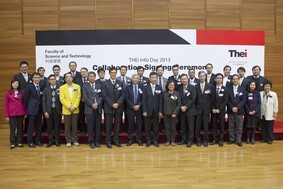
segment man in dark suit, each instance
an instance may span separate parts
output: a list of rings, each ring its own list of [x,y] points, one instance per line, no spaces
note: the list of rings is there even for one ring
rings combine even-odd
[[[195,77],[195,70],[191,68],[188,70],[189,80],[189,84],[193,86],[195,86],[199,84],[199,79]]]
[[[69,64],[69,66],[70,72],[73,78],[73,83],[78,84],[79,80],[81,80],[82,77],[80,72],[76,71],[77,67],[77,63],[75,61],[71,61]]]
[[[65,81],[64,80],[64,79],[60,74],[61,69],[59,65],[54,65],[52,69],[54,76],[55,74],[56,80],[56,86],[58,86],[58,88],[63,85]]]
[[[134,126],[136,122],[137,130],[137,136],[136,134],[137,143],[141,146],[143,145],[142,140],[142,99],[143,87],[141,83],[140,85],[140,78],[138,74],[133,74],[132,77],[132,84],[128,85],[125,90],[126,111],[126,113],[128,120],[128,141],[127,146],[131,146],[133,144],[134,138]]]
[[[168,78],[168,80],[173,80],[175,84],[176,87],[180,86],[181,84],[179,72],[179,66],[180,65],[176,64],[172,66],[172,69],[173,75]]]
[[[27,142],[28,140],[28,145],[31,149],[36,147],[33,141],[32,131],[35,126],[36,137],[35,140],[36,145],[41,146],[42,146],[41,140],[42,122],[42,94],[39,84],[40,80],[40,74],[36,72],[32,74],[32,78],[33,82],[32,84],[28,85],[25,91],[24,100],[27,112],[28,117],[29,115],[28,128],[28,137]]]
[[[102,86],[102,95],[104,102],[105,121],[106,133],[106,137],[105,141],[108,148],[112,148],[111,141],[111,134],[112,122],[114,118],[114,135],[113,139],[114,143],[117,147],[121,147],[121,145],[119,142],[119,135],[121,123],[122,114],[124,109],[124,93],[122,85],[122,82],[116,79],[117,72],[116,68],[112,67],[109,70],[110,79],[104,82]]]
[[[81,99],[79,107],[80,110],[84,110],[85,108],[85,104],[82,93],[83,93],[83,87],[88,81],[88,69],[84,67],[80,69],[81,78],[77,78],[77,84],[80,85],[81,89]],[[78,120],[78,124],[77,129],[78,127],[78,132],[85,134],[87,129],[86,130],[86,126],[85,119],[86,119],[84,111],[80,111],[79,114]]]
[[[249,79],[245,77],[245,73],[246,71],[244,67],[239,67],[237,70],[237,72],[240,78],[239,81],[239,85],[242,87],[246,90],[248,90],[248,84],[250,83],[250,79]]]
[[[161,87],[162,91],[165,91],[166,89],[166,84],[168,80],[167,78],[163,77],[164,71],[164,67],[161,65],[160,65],[156,67],[157,79],[157,84]],[[161,131],[162,133],[165,132],[164,120],[161,116],[159,126],[160,133]]]
[[[225,117],[227,104],[228,102],[229,92],[228,88],[224,87],[222,84],[223,75],[221,73],[217,73],[215,76],[215,86],[213,86],[212,91],[212,110],[211,117],[212,123],[213,141],[209,144],[211,145],[215,145],[218,141],[219,146],[222,147],[223,145],[223,140],[225,125]],[[219,142],[217,138],[218,131],[218,123],[220,128],[219,133]]]
[[[144,87],[142,98],[143,114],[145,123],[146,143],[146,147],[148,147],[151,145],[151,141],[156,147],[159,147],[158,141],[159,129],[158,120],[159,122],[159,117],[162,117],[162,89],[159,85],[155,84],[157,83],[157,73],[155,72],[151,72],[149,76],[150,82],[150,84]],[[151,136],[151,122],[154,124],[152,126],[153,130],[153,136]]]
[[[232,78],[230,74],[231,72],[231,68],[232,70],[231,66],[227,65],[225,67],[224,65],[223,72],[224,72],[223,79],[223,85],[224,87],[228,87],[228,89],[231,85],[232,87]]]
[[[19,65],[20,66],[20,70],[21,72],[15,75],[14,74],[14,79],[18,80],[21,88],[19,88],[23,91],[25,90],[28,84],[32,83],[32,78],[30,74],[28,74],[28,70],[29,66],[28,62],[24,61],[21,61]]]
[[[243,87],[239,86],[239,77],[236,73],[232,76],[232,80],[233,84],[230,88],[229,91],[229,97],[227,109],[228,114],[229,126],[229,142],[226,144],[231,144],[235,143],[240,147],[242,147],[241,139],[242,135],[242,131],[244,118],[245,110],[246,94],[245,96],[246,91]]]
[[[211,101],[212,85],[208,83],[205,82],[205,72],[201,70],[198,74],[198,75],[200,82],[196,87],[197,96],[196,103],[197,116],[196,117],[196,144],[199,148],[201,145],[201,139],[200,134],[201,126],[203,126],[204,133],[203,142],[204,147],[208,147],[209,134],[208,132],[209,116],[211,112]]]
[[[205,68],[206,72],[206,78],[205,82],[211,84],[211,85],[215,85],[215,75],[216,74],[212,73],[213,69],[213,65],[211,63],[207,63],[209,64],[206,64]]]
[[[144,67],[140,66],[138,66],[137,69],[137,73],[139,74],[140,78],[140,83],[144,86],[148,85],[150,83],[149,78],[145,77],[144,74]]]
[[[182,74],[181,77],[181,81],[182,85],[181,86],[180,85],[178,90],[181,98],[181,106],[179,118],[181,129],[182,140],[178,143],[178,145],[185,144],[188,146],[186,147],[191,147],[194,139],[195,116],[196,114],[195,104],[196,96],[196,90],[194,86],[189,84],[188,81],[188,77],[186,74]]]
[[[257,90],[260,91],[258,92],[263,91],[263,86],[264,84],[267,80],[267,78],[260,75],[261,69],[258,65],[254,66],[252,69],[253,75],[248,76],[247,78],[251,80],[249,81],[255,81],[257,88]]]
[[[48,78],[49,85],[44,89],[42,97],[42,108],[44,115],[45,119],[46,117],[48,136],[48,143],[45,148],[47,148],[51,147],[54,142],[57,147],[61,146],[60,145],[60,130],[59,121],[61,121],[62,105],[59,98],[59,88],[56,84],[56,79],[55,75],[51,74]]]
[[[101,147],[100,143],[101,125],[102,106],[101,87],[101,83],[96,83],[95,80],[96,76],[95,72],[89,72],[88,75],[88,80],[89,82],[83,85],[83,97],[85,104],[84,112],[86,117],[87,122],[88,140],[90,147],[90,148],[94,149],[95,147],[99,148]],[[95,133],[95,139],[94,136],[94,131]]]

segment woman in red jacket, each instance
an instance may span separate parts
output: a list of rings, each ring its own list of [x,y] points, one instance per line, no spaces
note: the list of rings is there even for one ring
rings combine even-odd
[[[11,144],[10,148],[12,149],[16,147],[16,145],[19,147],[23,147],[22,140],[22,129],[24,116],[26,115],[26,111],[24,105],[23,98],[24,100],[23,92],[18,89],[20,89],[20,85],[18,80],[14,79],[11,82],[11,88],[10,90],[6,92],[5,99],[5,117],[8,122],[9,120],[10,130],[10,144]],[[17,136],[17,145],[16,142],[16,134]]]

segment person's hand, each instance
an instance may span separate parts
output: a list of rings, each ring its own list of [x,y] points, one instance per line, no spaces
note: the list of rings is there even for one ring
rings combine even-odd
[[[98,107],[97,103],[94,103],[92,106],[92,108],[96,110]]]
[[[138,105],[136,105],[132,108],[136,111],[139,111],[140,106]]]
[[[238,108],[237,107],[233,107],[232,110],[235,114],[236,113],[238,112]]]
[[[171,115],[172,118],[176,118],[176,115],[174,114]]]
[[[46,112],[45,111],[44,115],[47,120],[49,118],[49,114]]]
[[[216,109],[212,109],[212,113],[216,114]]]
[[[73,106],[72,106],[68,109],[73,113],[74,112],[76,108]]]
[[[187,108],[186,106],[182,106],[181,109],[182,112],[186,112]]]
[[[273,118],[277,118],[277,113],[274,112],[273,114]]]
[[[147,117],[147,113],[145,111],[143,114],[144,117]]]
[[[163,118],[163,115],[160,111],[158,114],[160,118]]]
[[[220,112],[220,111],[221,110],[217,109],[215,110],[218,115]]]
[[[117,103],[115,103],[112,105],[113,109],[117,109],[119,106],[119,104]]]
[[[5,120],[8,121],[9,121],[9,117],[6,117]]]

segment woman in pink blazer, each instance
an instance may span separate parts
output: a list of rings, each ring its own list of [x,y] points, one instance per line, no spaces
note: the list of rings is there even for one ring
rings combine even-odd
[[[10,148],[12,149],[16,147],[16,145],[19,147],[23,147],[22,142],[22,129],[24,116],[26,115],[26,111],[24,105],[23,98],[24,100],[23,92],[18,89],[20,89],[20,85],[18,80],[14,79],[11,82],[11,88],[10,90],[6,92],[5,99],[5,117],[8,122],[9,120],[10,130],[10,144],[11,144]],[[17,145],[16,142],[16,134],[17,136]]]

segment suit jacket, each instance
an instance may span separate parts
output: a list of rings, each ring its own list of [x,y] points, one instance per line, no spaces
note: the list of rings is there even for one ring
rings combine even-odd
[[[174,75],[171,76],[167,79],[169,80],[167,81],[172,80],[175,82],[175,86],[177,87],[177,85],[181,85],[180,76],[181,75],[178,75],[178,79],[176,80],[174,76]]]
[[[73,83],[78,84],[79,84],[80,81],[79,81],[82,77],[80,72],[76,71],[76,73],[74,77],[73,78]],[[70,71],[69,73],[71,73]]]
[[[52,90],[50,86],[49,86],[44,89],[42,97],[42,107],[43,113],[47,112],[50,116],[51,112],[52,106]],[[55,92],[55,107],[58,114],[61,114],[62,112],[62,105],[60,101],[59,94],[60,93],[59,88],[60,87],[56,86]]]
[[[61,86],[65,83],[64,78],[61,76],[60,75],[58,80],[56,80],[56,86],[60,87]]]
[[[99,79],[95,80],[95,83],[100,83],[101,85],[108,79],[104,79],[104,81],[100,80],[102,79]]]
[[[173,114],[178,115],[179,111],[181,107],[181,98],[178,91],[174,91],[171,95],[168,91],[164,91],[163,94],[163,114],[171,116]]]
[[[117,112],[118,113],[122,113],[124,109],[124,91],[122,87],[122,82],[116,79],[115,87],[114,85],[113,85],[111,80],[110,79],[106,81],[105,81],[102,86],[102,96],[104,103],[104,112],[110,114],[114,114],[116,110]],[[115,103],[118,103],[119,105],[118,109],[113,109],[112,105]]]
[[[140,82],[138,82],[144,86],[148,85],[150,83],[149,78],[148,78],[144,76],[140,79]]]
[[[123,89],[125,90],[126,86],[131,84],[131,78],[126,76],[125,75],[126,79],[125,77],[125,83],[123,83],[122,78],[122,76],[118,76],[116,79],[122,82]]]
[[[101,93],[103,91],[101,90],[102,86],[101,83],[96,83],[95,81],[95,88],[93,92],[90,82],[83,85],[83,98],[85,103],[85,107],[84,112],[86,114],[91,114],[95,111],[92,107],[92,105],[96,102],[98,105],[98,109],[99,114],[102,114],[102,103],[103,101]]]
[[[209,84],[214,85],[215,85],[215,74],[213,73],[211,73],[211,75],[210,79]],[[205,82],[207,83],[207,73],[206,76]]]
[[[226,83],[225,87],[229,87],[228,88],[233,85],[232,82],[232,75],[229,75]],[[224,75],[223,77],[223,82],[224,80]],[[224,83],[223,84],[224,86]]]
[[[222,115],[226,113],[226,109],[229,97],[229,88],[225,87],[222,85],[220,89],[219,88],[218,96],[216,92],[217,90],[217,86],[213,86],[212,91],[212,109],[218,109]]]
[[[168,80],[168,79],[162,76],[161,81],[162,79],[162,84],[161,88],[162,86],[162,91],[165,91],[166,89],[166,84]],[[157,76],[157,84],[159,84],[159,76]]]
[[[77,109],[73,112],[73,114],[78,114],[80,110],[79,111],[79,106],[81,99],[81,90],[80,86],[74,83],[72,85],[72,97],[70,94],[69,87],[67,83],[63,85],[59,88],[60,90],[60,100],[62,104],[62,114],[65,115],[71,115],[72,113],[69,109],[72,105],[73,106]]]
[[[42,91],[38,96],[38,93],[34,84],[33,83],[29,85],[28,84],[25,91],[24,92],[24,99],[25,105],[27,112],[28,115],[36,115],[42,113]]]
[[[188,84],[185,91],[184,90],[183,86],[179,86],[178,90],[181,98],[181,106],[186,106],[187,108],[186,114],[191,115],[196,115],[196,111],[195,104],[197,94],[196,93],[196,88],[192,85]]]
[[[195,86],[199,84],[200,82],[198,78],[194,78],[193,82],[192,83],[190,78],[189,81],[190,85]]]
[[[41,79],[39,85],[42,90],[43,91],[48,85],[49,87],[49,85],[47,77],[43,77],[43,79]]]
[[[261,106],[261,100],[260,93],[257,91],[253,92],[247,91],[246,96],[245,110],[246,114],[247,114],[252,111],[254,111],[257,113],[253,116],[257,117],[260,117],[261,113],[260,114]]]
[[[204,91],[202,95],[200,84],[199,83],[196,87],[197,96],[196,103],[197,116],[198,115],[202,114],[202,112],[207,114],[211,112],[211,101],[212,85],[205,82]]]
[[[265,120],[274,120],[273,115],[273,113],[278,113],[278,98],[276,93],[272,91],[270,91],[266,96],[264,91],[262,91],[260,92],[261,102],[261,120],[265,115]],[[264,111],[264,110],[266,106],[266,111]],[[265,100],[264,102],[264,98],[266,98]],[[263,103],[266,102],[266,104]]]
[[[125,90],[125,96],[126,106],[127,104],[126,109],[126,114],[128,115],[132,115],[137,111],[133,110],[133,106],[135,106],[134,101],[134,95],[133,84],[131,84],[127,86]],[[142,97],[143,89],[143,85],[139,83],[138,86],[138,101],[137,99],[138,104],[136,104],[140,106],[140,108],[138,112],[141,114],[142,114]]]
[[[19,116],[26,115],[26,110],[24,104],[24,95],[22,91],[18,91],[18,94],[16,98],[15,95],[14,91],[7,91],[5,95],[5,104],[4,102],[5,116],[6,118],[12,116]]]
[[[155,85],[155,88],[154,95],[150,84],[146,86],[145,86],[143,91],[142,98],[143,113],[147,113],[148,116],[158,116],[158,113],[162,113],[162,97],[163,99],[162,91],[161,87],[159,85]]]
[[[249,81],[255,81],[257,88],[257,90],[260,91],[258,92],[263,91],[263,86],[264,84],[267,80],[267,78],[260,75],[258,78],[256,78],[252,75],[247,77],[247,78],[251,80]]]
[[[33,83],[32,80],[31,76],[32,75],[28,74],[28,81],[27,83],[22,73],[17,73],[19,74],[14,75],[14,79],[17,79],[19,82],[20,86],[20,90],[24,91],[26,89],[27,85]]]
[[[236,97],[234,95],[233,84],[229,89],[229,97],[227,109],[228,114],[235,114],[232,111],[233,106],[238,108],[238,115],[244,115],[245,113],[246,94],[246,92],[244,88],[240,86],[238,86]]]
[[[241,86],[247,91],[249,86],[248,86],[251,81],[251,80],[245,77],[244,77],[240,86]]]

